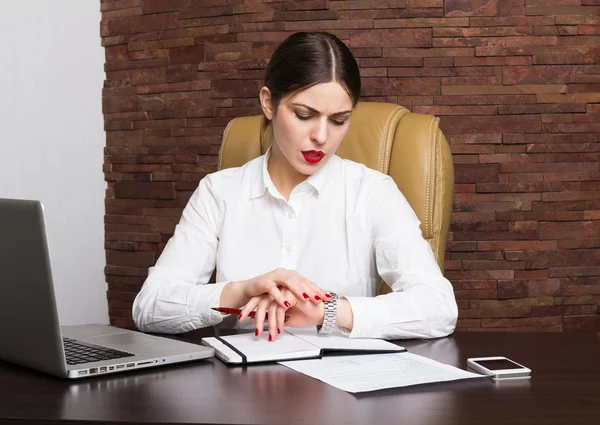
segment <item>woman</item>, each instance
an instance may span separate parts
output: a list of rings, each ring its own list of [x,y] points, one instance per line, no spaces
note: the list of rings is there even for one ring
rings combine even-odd
[[[256,335],[261,336],[267,323],[269,340],[274,342],[285,326],[300,327],[316,325],[321,333],[328,334],[335,325],[351,337],[398,338],[426,338],[446,336],[455,329],[457,308],[451,284],[442,275],[428,243],[423,239],[417,217],[390,177],[357,163],[339,158],[335,153],[347,131],[352,112],[358,102],[361,86],[358,66],[349,49],[334,35],[326,33],[295,33],[278,46],[267,67],[264,86],[258,94],[265,117],[272,122],[274,142],[265,155],[250,161],[241,167],[214,172],[202,180],[183,211],[181,221],[133,303],[133,318],[142,331],[177,333],[220,323],[224,316],[210,308],[217,306],[243,308],[238,324],[254,326]],[[392,293],[376,297],[379,275],[393,289]],[[217,284],[206,285],[215,267],[217,271]],[[257,313],[252,321],[246,320],[254,309]]]

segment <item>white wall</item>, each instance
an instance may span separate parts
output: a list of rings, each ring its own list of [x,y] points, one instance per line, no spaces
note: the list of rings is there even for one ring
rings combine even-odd
[[[103,225],[105,184],[102,171],[104,137],[101,104],[104,55],[99,36],[100,4],[99,0],[20,0],[0,2],[0,197],[38,199],[44,203],[56,294],[61,324],[68,325],[89,322],[108,323],[106,284],[103,272],[105,262]]]

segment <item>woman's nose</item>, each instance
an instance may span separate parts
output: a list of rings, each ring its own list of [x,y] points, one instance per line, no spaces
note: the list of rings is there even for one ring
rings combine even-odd
[[[316,125],[312,130],[311,138],[314,142],[319,144],[323,144],[327,141],[328,135],[327,120],[318,120]]]

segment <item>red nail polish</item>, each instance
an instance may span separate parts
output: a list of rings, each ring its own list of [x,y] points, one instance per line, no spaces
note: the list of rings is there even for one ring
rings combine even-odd
[[[286,302],[285,300],[284,305],[289,308],[291,304],[287,301]]]
[[[255,336],[259,336],[259,330],[257,329],[255,329]]]
[[[320,301],[321,299],[317,294],[315,297],[315,300]]]
[[[305,299],[309,299],[309,296],[305,293],[302,294]]]
[[[242,314],[240,314],[238,318],[238,321],[242,321]]]
[[[269,338],[269,342],[272,342],[273,338],[270,334],[268,340]]]
[[[278,334],[281,334],[281,330],[278,328],[277,330]]]
[[[328,298],[332,298],[332,296],[328,293],[326,293],[326,297]]]

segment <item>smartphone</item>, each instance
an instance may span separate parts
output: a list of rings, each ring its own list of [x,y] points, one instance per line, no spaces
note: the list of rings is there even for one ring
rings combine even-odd
[[[493,379],[505,379],[528,378],[532,374],[530,369],[505,357],[499,356],[495,356],[493,357],[489,357],[469,358],[467,361],[467,366],[472,369],[482,374],[487,375]]]

